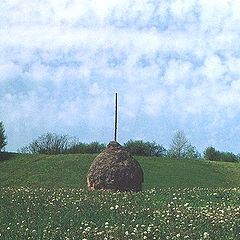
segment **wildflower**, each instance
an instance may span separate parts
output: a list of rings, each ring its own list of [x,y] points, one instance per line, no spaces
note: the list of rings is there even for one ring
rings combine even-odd
[[[209,237],[209,233],[205,232],[203,234],[203,238],[205,239]]]

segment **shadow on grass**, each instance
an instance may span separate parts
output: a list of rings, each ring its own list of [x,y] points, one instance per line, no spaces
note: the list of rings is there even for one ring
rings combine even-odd
[[[17,154],[18,153],[4,152],[0,152],[0,162],[3,161],[8,160],[16,156]]]

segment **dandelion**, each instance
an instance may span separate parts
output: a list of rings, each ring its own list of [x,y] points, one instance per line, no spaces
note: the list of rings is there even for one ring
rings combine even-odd
[[[204,232],[203,235],[204,240],[205,239],[209,237],[209,233],[208,232]]]
[[[113,193],[99,193],[97,194],[80,189],[62,189],[26,188],[13,189],[13,188],[0,189],[0,195],[5,197],[1,201],[1,206],[4,210],[3,215],[4,222],[4,212],[9,212],[8,207],[15,210],[18,219],[10,220],[8,224],[0,226],[0,237],[9,232],[14,239],[21,238],[32,239],[37,233],[35,226],[40,226],[39,231],[41,231],[43,239],[50,239],[53,233],[56,239],[74,239],[78,238],[85,239],[153,239],[210,239],[210,232],[219,231],[219,239],[223,238],[230,239],[236,228],[240,214],[239,200],[240,194],[240,187],[236,190],[226,189],[189,188],[181,189],[162,189],[148,190],[139,194]],[[198,207],[189,207],[192,198]],[[217,196],[224,196],[224,200],[220,200],[212,194],[217,192]],[[99,221],[95,219],[93,213],[97,213],[99,217]],[[89,219],[82,222],[78,219]],[[114,218],[114,223],[108,221]],[[206,224],[209,230],[205,232]],[[71,216],[71,219],[65,217],[67,215]],[[31,215],[26,213],[27,209]],[[42,223],[43,219],[48,221]],[[171,198],[177,197],[174,201]],[[31,216],[38,216],[36,219]],[[122,210],[114,212],[118,209]],[[237,231],[236,236],[239,236]]]

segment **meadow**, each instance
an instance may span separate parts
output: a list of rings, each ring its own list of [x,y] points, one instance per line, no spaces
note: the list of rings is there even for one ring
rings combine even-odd
[[[158,158],[137,157],[144,170],[145,176],[144,191],[139,193],[89,192],[86,188],[86,177],[87,171],[95,155],[57,155],[53,156],[41,155],[17,155],[6,161],[0,162],[1,171],[0,178],[0,239],[146,239],[240,239],[240,164],[202,161],[198,160],[178,160]]]

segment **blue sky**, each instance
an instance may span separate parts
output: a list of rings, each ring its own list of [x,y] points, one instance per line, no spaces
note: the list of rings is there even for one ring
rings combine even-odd
[[[81,0],[33,0],[29,1],[11,0],[2,0],[0,10],[0,120],[4,122],[8,139],[7,150],[15,150],[27,144],[40,135],[47,132],[53,132],[77,137],[84,142],[98,141],[108,143],[113,137],[114,92],[119,92],[119,142],[123,143],[130,139],[140,139],[158,142],[168,148],[175,130],[182,129],[189,139],[200,151],[211,145],[223,151],[240,152],[240,8],[240,0],[174,0],[152,1]]]

